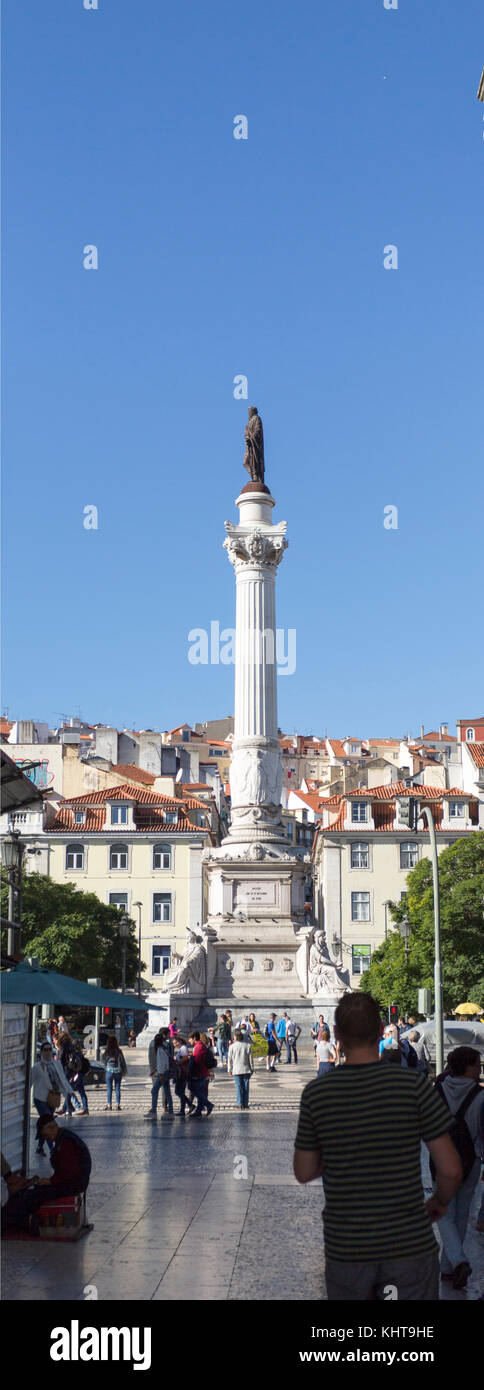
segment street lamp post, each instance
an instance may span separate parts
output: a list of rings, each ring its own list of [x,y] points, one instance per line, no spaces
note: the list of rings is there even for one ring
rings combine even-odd
[[[130,929],[130,923],[126,914],[123,914],[119,923],[119,931],[122,947],[122,993],[124,994],[126,990],[126,944]]]
[[[407,915],[405,914],[398,925],[399,932],[402,937],[404,942],[405,962],[407,968],[408,964],[409,940],[412,929]]]
[[[443,1037],[442,965],[441,956],[440,909],[438,859],[434,819],[431,808],[427,805],[420,809],[418,819],[426,813],[430,838],[433,882],[434,918],[434,1015],[436,1054],[436,1074],[440,1075],[443,1070],[444,1060]]]
[[[138,997],[141,997],[141,916],[142,902],[138,901],[132,905],[138,909],[139,922],[138,920]]]
[[[2,862],[8,877],[9,894],[8,909],[7,954],[12,958],[19,954],[22,911],[22,863],[25,846],[22,842],[19,831],[12,831],[3,839],[1,849]],[[16,937],[18,937],[18,947],[16,952]]]

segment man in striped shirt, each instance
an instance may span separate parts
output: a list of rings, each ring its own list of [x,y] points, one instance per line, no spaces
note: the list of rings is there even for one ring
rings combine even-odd
[[[447,1133],[452,1121],[449,1112],[426,1078],[415,1070],[382,1066],[378,1049],[383,1027],[378,1004],[369,994],[346,994],[336,1009],[334,1033],[345,1053],[346,1064],[309,1083],[303,1091],[295,1146],[294,1173],[301,1184],[323,1176],[325,1194],[324,1227],[328,1300],[359,1301],[382,1298],[385,1285],[395,1285],[399,1300],[437,1300],[439,1284],[438,1250],[431,1224],[443,1215],[462,1178],[461,1161]],[[424,1140],[437,1167],[435,1195],[425,1203],[421,1177],[420,1144]]]

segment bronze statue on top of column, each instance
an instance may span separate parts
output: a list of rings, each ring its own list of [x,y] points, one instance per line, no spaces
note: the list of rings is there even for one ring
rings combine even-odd
[[[259,482],[264,486],[264,441],[262,421],[258,413],[257,407],[249,407],[248,416],[248,423],[243,434],[246,442],[246,449],[244,459],[244,466],[248,471],[253,482]]]

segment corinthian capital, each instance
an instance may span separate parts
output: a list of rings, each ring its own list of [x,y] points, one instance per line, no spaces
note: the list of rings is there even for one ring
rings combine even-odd
[[[249,532],[242,533],[229,522],[225,522],[227,537],[224,543],[230,562],[235,565],[237,561],[264,566],[276,567],[282,559],[284,551],[288,544],[284,534],[285,523],[281,523],[279,527],[274,527],[270,533],[256,527]]]

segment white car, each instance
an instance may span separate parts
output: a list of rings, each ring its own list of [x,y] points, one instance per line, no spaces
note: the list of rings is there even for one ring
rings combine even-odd
[[[481,1058],[481,1065],[484,1064],[484,1024],[456,1019],[443,1021],[444,1046],[444,1060],[447,1061],[448,1054],[455,1048],[462,1046],[472,1047],[480,1052]],[[435,1062],[435,1026],[434,1019],[418,1023],[401,1031],[400,1037],[407,1037],[414,1029],[419,1032],[421,1040],[425,1040],[425,1050],[430,1057],[431,1062]]]

